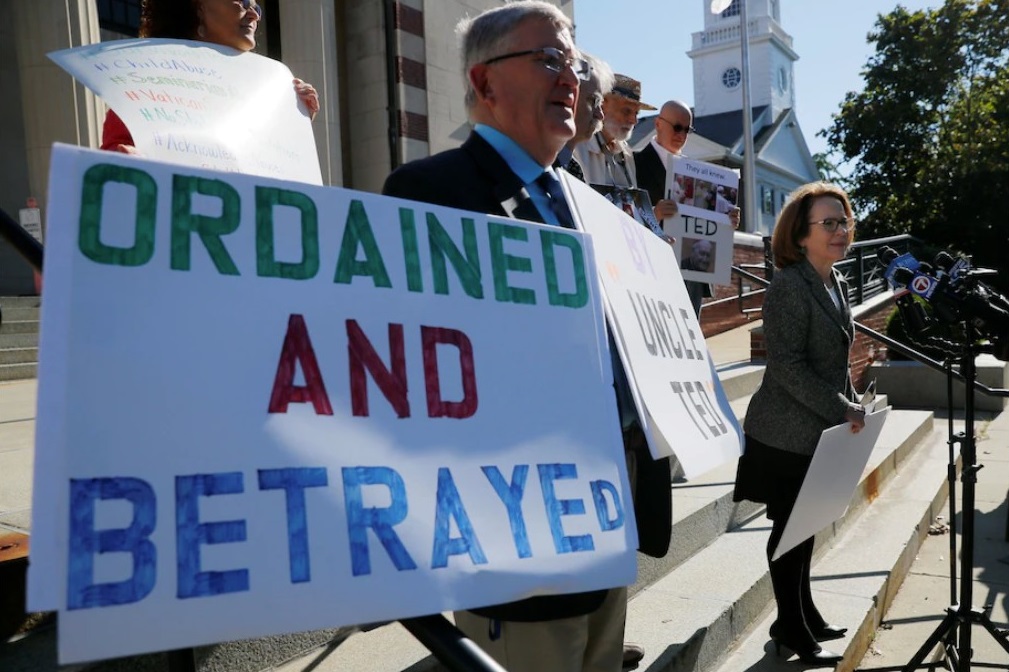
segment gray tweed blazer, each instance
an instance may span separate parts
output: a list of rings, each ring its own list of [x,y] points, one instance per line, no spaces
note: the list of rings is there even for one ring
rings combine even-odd
[[[763,306],[764,336],[767,354],[767,363],[762,383],[751,399],[744,421],[744,433],[763,443],[793,453],[812,455],[823,430],[843,422],[849,403],[844,399],[853,399],[854,391],[850,376],[849,353],[854,333],[853,322],[847,298],[848,286],[838,271],[833,270],[835,285],[840,291],[841,311],[835,306],[822,280],[810,263],[803,258],[800,262],[776,271],[765,297]]]

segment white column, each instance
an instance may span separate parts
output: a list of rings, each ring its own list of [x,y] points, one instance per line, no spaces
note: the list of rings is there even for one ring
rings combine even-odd
[[[299,78],[313,84],[320,93],[321,109],[313,124],[324,184],[336,186],[343,185],[339,112],[339,89],[338,84],[335,5],[333,0],[280,0],[280,13],[281,51],[284,64]]]
[[[104,107],[85,87],[77,83],[45,55],[52,51],[100,42],[98,17],[94,0],[13,0],[14,30],[19,69],[30,190],[45,212],[51,147],[54,141],[90,147],[99,146]]]

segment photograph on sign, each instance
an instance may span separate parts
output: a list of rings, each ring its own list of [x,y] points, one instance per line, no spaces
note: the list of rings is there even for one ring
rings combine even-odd
[[[503,603],[531,596],[597,590],[634,582],[637,540],[591,238],[584,233],[342,189],[197,169],[57,145],[52,156],[46,300],[42,306],[29,608],[59,611],[59,656],[64,664],[269,635],[382,621]]]

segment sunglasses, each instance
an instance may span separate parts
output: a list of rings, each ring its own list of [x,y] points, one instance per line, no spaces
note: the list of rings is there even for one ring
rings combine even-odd
[[[263,15],[263,7],[253,0],[234,0],[233,3],[240,6],[243,14],[251,10],[256,13],[258,18],[261,19]]]
[[[818,224],[823,226],[828,233],[835,233],[840,227],[847,231],[854,229],[855,225],[854,219],[844,218],[826,218],[821,220],[810,222],[810,224]]]
[[[570,68],[579,79],[585,81],[589,80],[591,72],[591,66],[585,59],[578,57],[569,57],[561,50],[551,47],[542,48],[508,53],[484,61],[482,65],[488,65],[508,59],[529,55],[540,55],[537,61],[549,70],[558,74],[563,73],[565,69]]]
[[[662,117],[658,117],[658,119],[670,125],[673,131],[677,133],[690,133],[695,132],[695,128],[692,126],[684,126],[678,123],[673,123]]]

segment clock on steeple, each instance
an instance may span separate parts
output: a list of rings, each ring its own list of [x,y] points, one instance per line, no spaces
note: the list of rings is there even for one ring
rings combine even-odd
[[[750,101],[753,107],[772,106],[772,118],[776,118],[782,110],[794,107],[793,66],[798,57],[792,48],[792,39],[781,26],[780,0],[733,0],[720,14],[710,14],[710,0],[700,0],[704,6],[705,25],[703,31],[694,33],[692,49],[688,54],[693,62],[695,116],[700,117],[742,109],[742,79],[740,13],[740,3],[746,1],[749,41]]]

